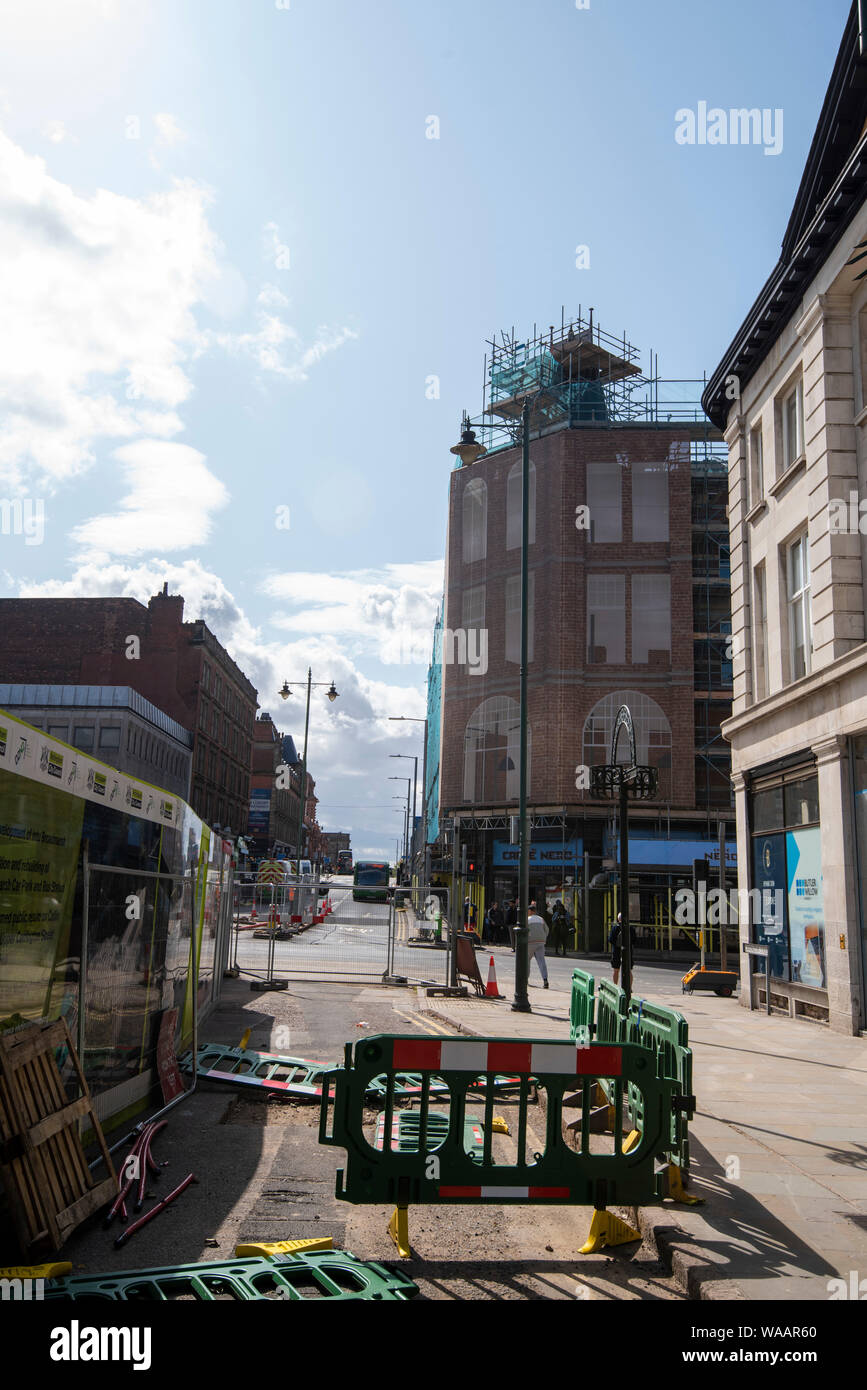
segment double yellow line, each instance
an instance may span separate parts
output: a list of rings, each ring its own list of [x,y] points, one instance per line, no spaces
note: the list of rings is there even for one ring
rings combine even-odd
[[[433,1035],[448,1036],[452,1035],[453,1030],[443,1025],[437,1020],[415,1013],[407,1013],[395,1007],[396,1014]]]

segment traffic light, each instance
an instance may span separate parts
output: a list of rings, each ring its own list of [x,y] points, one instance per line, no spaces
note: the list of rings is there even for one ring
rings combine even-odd
[[[470,859],[467,864],[467,872],[472,875],[475,871],[475,865],[474,860]]]

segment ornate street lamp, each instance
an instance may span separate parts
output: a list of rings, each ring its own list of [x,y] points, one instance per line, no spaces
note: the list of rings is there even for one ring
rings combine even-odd
[[[632,949],[629,913],[628,805],[630,797],[634,800],[647,800],[656,797],[658,788],[658,772],[655,767],[637,764],[635,735],[631,713],[627,705],[620,705],[616,715],[612,733],[610,762],[590,768],[590,796],[594,799],[619,799],[619,804],[622,970],[623,987],[628,1006],[631,995],[632,971]],[[617,762],[617,745],[621,729],[627,730],[630,746],[630,761],[628,765]]]

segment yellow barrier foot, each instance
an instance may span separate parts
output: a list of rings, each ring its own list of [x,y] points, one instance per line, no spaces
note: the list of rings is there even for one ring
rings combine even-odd
[[[397,1206],[389,1222],[388,1231],[396,1246],[400,1255],[405,1258],[411,1258],[411,1253],[408,1232],[408,1207]]]
[[[703,1204],[705,1199],[689,1194],[684,1187],[681,1170],[678,1165],[671,1163],[668,1168],[668,1196],[679,1203],[692,1205]]]
[[[252,1029],[249,1026],[245,1031],[239,1043],[239,1050],[244,1051],[247,1049]]]
[[[277,1254],[293,1254],[300,1251],[310,1251],[329,1250],[333,1248],[333,1236],[299,1239],[274,1242],[265,1242],[243,1243],[236,1246],[234,1252],[236,1257],[256,1255],[263,1255],[267,1257]]]
[[[506,1118],[499,1116],[492,1117],[490,1128],[492,1132],[510,1135],[510,1131]]]
[[[633,1129],[622,1143],[622,1152],[627,1153],[636,1147],[640,1141],[641,1137],[641,1132],[637,1129]]]
[[[40,1279],[47,1280],[67,1275],[73,1272],[73,1263],[60,1261],[33,1266],[8,1267],[0,1268],[0,1278],[6,1279],[10,1278],[34,1280]]]
[[[605,1247],[623,1244],[642,1239],[640,1232],[634,1229],[627,1223],[606,1210],[596,1209],[594,1214],[588,1239],[578,1252],[584,1254],[595,1253]]]

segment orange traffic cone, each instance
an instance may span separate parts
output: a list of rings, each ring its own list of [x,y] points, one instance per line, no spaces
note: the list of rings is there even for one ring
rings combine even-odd
[[[250,915],[250,921],[257,921],[257,914],[255,904],[254,904],[251,910]]]
[[[492,954],[490,958],[488,978],[485,993],[485,997],[494,998],[504,998],[499,992],[497,983],[494,959]]]

